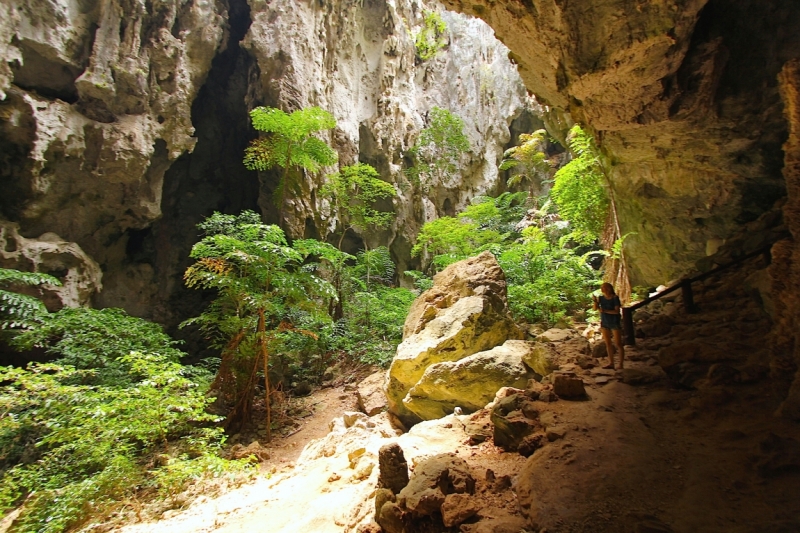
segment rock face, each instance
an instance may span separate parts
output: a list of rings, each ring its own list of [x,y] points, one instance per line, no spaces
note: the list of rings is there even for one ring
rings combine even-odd
[[[659,284],[691,270],[695,261],[736,232],[738,225],[753,220],[784,194],[781,145],[787,133],[776,77],[787,60],[800,54],[800,34],[790,29],[800,25],[800,6],[791,0],[775,1],[767,7],[754,0],[689,0],[676,2],[656,1],[643,4],[630,0],[572,3],[538,0],[523,3],[512,0],[444,0],[446,7],[483,18],[494,28],[499,38],[510,48],[528,88],[545,104],[568,113],[578,122],[591,128],[602,146],[618,207],[622,233],[637,232],[625,242],[635,284]]]
[[[106,266],[125,251],[125,231],[144,228],[160,216],[164,173],[173,160],[196,145],[190,107],[206,77],[224,33],[225,13],[220,3],[168,1],[159,3],[157,9],[139,2],[45,2],[36,6],[13,0],[2,5],[0,57],[0,114],[3,118],[0,134],[3,159],[1,217],[18,222],[23,236],[53,232],[81,247],[94,261]]]
[[[315,105],[331,111],[339,123],[328,139],[339,152],[341,165],[362,161],[373,165],[385,180],[395,184],[399,193],[391,206],[397,215],[393,228],[381,234],[347,236],[346,246],[356,246],[364,239],[371,245],[388,245],[396,254],[399,272],[407,268],[408,252],[419,229],[426,221],[461,210],[476,195],[500,188],[496,166],[509,139],[509,124],[526,109],[535,110],[539,106],[529,99],[513,64],[508,60],[507,50],[495,40],[490,29],[482,21],[448,12],[441,13],[448,35],[448,48],[425,62],[416,57],[414,38],[422,25],[425,10],[438,8],[434,3],[385,0],[362,2],[277,0],[252,4],[253,22],[242,46],[256,59],[261,73],[258,85],[262,101],[289,109]],[[471,147],[460,163],[461,174],[423,191],[405,177],[407,152],[415,143],[433,106],[447,108],[464,120]],[[340,230],[335,219],[325,218],[327,207],[315,199],[321,177],[306,176],[284,205],[287,232],[295,236],[307,235],[310,224],[321,237]],[[268,215],[275,211],[271,196],[278,173],[264,173],[259,203]]]
[[[17,223],[25,238],[52,232],[81,247],[105,272],[103,291],[93,298],[97,306],[122,306],[132,313],[173,324],[195,311],[201,301],[182,289],[179,277],[187,265],[186,255],[197,236],[195,225],[214,210],[233,212],[260,207],[268,222],[277,222],[277,211],[271,198],[278,174],[247,172],[241,162],[244,148],[255,135],[246,112],[260,104],[292,110],[316,104],[333,112],[340,125],[328,139],[341,154],[341,165],[363,160],[376,166],[384,179],[405,188],[404,157],[425,125],[425,114],[434,106],[446,107],[464,118],[472,149],[462,162],[463,173],[425,193],[402,195],[393,206],[398,215],[395,229],[370,237],[372,245],[389,244],[402,263],[408,261],[408,251],[419,227],[430,218],[463,207],[473,196],[500,188],[496,165],[510,137],[510,121],[535,107],[502,46],[483,22],[445,12],[449,46],[430,61],[417,61],[413,37],[421,26],[426,3],[385,0],[362,2],[276,0],[271,2],[235,0],[223,3],[169,0],[158,3],[89,0],[78,4],[46,0],[33,8],[23,1],[11,0],[0,6],[0,218]],[[294,237],[329,235],[337,226],[316,194],[322,177],[303,176],[298,189],[287,196],[285,228]],[[348,245],[358,246],[363,235]]]
[[[498,389],[505,386],[523,388],[534,375],[526,361],[536,350],[536,345],[525,341],[511,340],[495,348],[477,353],[454,362],[445,362],[433,364],[427,368],[421,378],[409,391],[403,402],[405,407],[424,420],[440,418],[453,412],[455,407],[461,407],[464,412],[471,412],[480,409],[493,399]]]
[[[403,330],[407,335],[399,346],[388,373],[386,387],[389,411],[398,417],[404,425],[409,426],[423,419],[406,404],[411,401],[409,393],[431,366],[440,363],[459,361],[472,355],[499,346],[509,339],[519,338],[520,333],[508,314],[505,277],[492,253],[485,252],[480,255],[451,265],[434,277],[434,286],[415,299]],[[470,374],[470,361],[460,366],[464,375]],[[435,381],[436,369],[431,380]],[[445,402],[454,402],[452,397]],[[431,411],[421,408],[426,414]]]
[[[786,399],[780,409],[780,414],[795,420],[800,420],[800,332],[800,267],[800,248],[796,245],[800,234],[800,61],[795,60],[786,64],[780,76],[781,89],[786,106],[785,112],[789,128],[789,136],[783,147],[785,154],[785,165],[783,172],[789,196],[784,207],[784,220],[792,235],[792,239],[786,239],[776,244],[772,251],[774,262],[769,269],[769,284],[773,305],[766,307],[773,312],[776,324],[770,349],[774,355],[770,364],[771,376],[776,379],[780,392],[788,390]]]
[[[766,5],[755,0],[700,0],[637,2],[630,0],[571,3],[542,0],[520,2],[513,0],[443,0],[447,7],[485,19],[510,49],[528,88],[554,110],[555,123],[567,116],[592,129],[603,150],[607,173],[614,193],[622,233],[636,232],[624,243],[634,285],[656,285],[711,263],[702,260],[739,233],[745,236],[734,251],[740,255],[752,250],[747,228],[785,196],[783,214],[792,239],[780,241],[773,247],[772,294],[766,301],[775,302],[777,327],[772,344],[772,374],[782,394],[790,393],[782,413],[800,419],[800,379],[788,380],[800,367],[797,255],[798,221],[798,58],[800,54],[800,4],[792,0],[780,0]]]
[[[102,273],[99,267],[77,244],[63,241],[59,236],[53,233],[47,233],[36,239],[27,239],[19,234],[17,224],[0,222],[0,268],[18,268],[53,275],[62,282],[62,286],[45,286],[27,289],[43,300],[48,309],[52,311],[65,307],[77,307],[88,306],[96,292],[102,289]]]

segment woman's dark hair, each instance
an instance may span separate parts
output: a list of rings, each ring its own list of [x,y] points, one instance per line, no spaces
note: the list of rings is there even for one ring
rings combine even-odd
[[[609,288],[612,295],[616,295],[614,288],[612,284],[606,282],[601,285],[601,292],[604,288],[608,287]]]

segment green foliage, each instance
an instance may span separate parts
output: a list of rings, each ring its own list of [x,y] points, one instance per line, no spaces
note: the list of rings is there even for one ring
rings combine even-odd
[[[410,307],[417,294],[407,289],[380,285],[374,285],[371,291],[358,291],[348,301],[346,307],[346,337],[340,336],[337,345],[355,355],[361,362],[387,367],[395,353],[397,345],[402,339],[403,326]]]
[[[552,199],[557,204],[560,216],[569,221],[571,228],[570,238],[580,244],[589,244],[598,239],[602,232],[608,214],[609,199],[604,185],[605,181],[604,174],[593,139],[577,125],[570,130],[568,141],[569,147],[575,157],[566,165],[556,172],[554,185],[550,193]]]
[[[424,273],[420,271],[414,270],[406,271],[405,270],[404,274],[412,279],[415,287],[418,291],[423,292],[429,289],[433,286],[433,282],[432,278],[428,276]]]
[[[8,290],[0,289],[0,329],[19,330],[28,330],[35,326],[47,312],[43,303],[36,298]],[[24,272],[17,270],[0,268],[0,286],[11,288],[22,286],[33,286],[46,285],[61,286],[61,282],[53,276],[38,273]]]
[[[216,212],[198,226],[206,235],[193,246],[190,256],[198,261],[188,268],[184,276],[187,286],[206,289],[216,289],[218,296],[205,312],[198,317],[188,320],[185,324],[197,324],[213,343],[215,347],[222,348],[240,331],[254,329],[259,309],[264,311],[271,326],[275,326],[288,315],[290,308],[308,309],[313,311],[317,309],[313,296],[333,296],[332,288],[317,277],[299,268],[305,257],[303,253],[288,245],[283,231],[275,225],[265,225],[254,211],[245,211],[238,215],[225,215]]]
[[[516,319],[551,325],[587,306],[589,302],[588,294],[597,285],[598,275],[586,262],[586,258],[560,245],[556,228],[561,223],[549,215],[546,208],[536,211],[540,219],[540,225],[530,225],[520,232],[516,230],[517,223],[527,212],[527,193],[507,193],[497,198],[479,197],[457,217],[444,217],[424,224],[412,253],[419,253],[425,249],[434,255],[432,262],[436,268],[441,268],[453,262],[475,255],[485,250],[491,251],[497,258],[506,275],[510,308]],[[424,277],[408,272],[415,279],[427,283]]]
[[[225,471],[245,468],[244,462],[230,463],[214,456],[223,440],[221,429],[205,427],[217,419],[204,410],[213,399],[205,395],[207,385],[188,379],[184,367],[157,353],[132,352],[120,358],[120,366],[128,371],[116,384],[94,385],[95,369],[81,370],[62,364],[33,364],[27,370],[0,366],[0,411],[5,414],[0,420],[0,464],[3,468],[0,483],[0,509],[8,509],[25,500],[23,511],[15,525],[15,531],[61,532],[79,525],[90,516],[100,514],[144,487],[165,491],[164,481],[171,480],[171,492],[182,489],[190,479],[177,480],[145,460],[151,454],[159,451],[172,465],[176,461],[189,461],[189,457],[202,459],[192,466],[199,475],[212,464]]]
[[[322,300],[337,296],[334,287],[313,273],[313,269],[300,268],[310,248],[289,246],[282,230],[276,226],[262,224],[257,213],[245,211],[238,215],[226,215],[215,213],[198,226],[206,235],[194,245],[190,255],[196,262],[188,268],[184,276],[187,286],[217,290],[217,297],[200,316],[186,321],[184,325],[197,324],[213,345],[222,349],[222,361],[215,380],[215,389],[224,403],[232,407],[226,422],[227,427],[235,430],[250,421],[255,380],[259,368],[268,368],[270,363],[269,353],[278,351],[290,335],[316,335],[296,327],[292,317],[302,311],[321,321],[327,317],[322,310]],[[319,242],[314,250],[320,255],[328,254],[332,257],[337,251],[330,245]],[[264,375],[266,394],[270,398],[268,375]],[[268,423],[268,439],[271,430]]]
[[[373,206],[376,202],[394,197],[397,193],[392,185],[379,179],[379,173],[370,165],[361,163],[343,167],[340,172],[328,176],[328,180],[321,192],[322,196],[331,200],[335,212],[342,224],[343,228],[339,243],[340,249],[346,231],[352,228],[362,233],[370,229],[376,230],[383,229],[389,226],[395,215],[393,211],[380,211]]]
[[[276,202],[282,212],[283,201],[287,187],[288,171],[292,168],[304,169],[314,172],[325,166],[334,164],[338,158],[337,153],[324,141],[314,136],[318,132],[333,129],[337,124],[332,114],[317,107],[301,109],[288,114],[276,108],[258,107],[249,112],[254,129],[269,135],[254,140],[245,151],[244,164],[247,169],[263,171],[277,166],[284,169],[276,194]]]
[[[479,231],[479,225],[464,217],[441,217],[425,224],[418,235],[416,243],[412,249],[412,256],[418,256],[424,251],[433,256],[432,263],[435,270],[439,271],[453,263],[479,253],[489,244],[501,242],[504,236],[492,230]]]
[[[133,351],[148,353],[157,353],[168,361],[177,362],[183,353],[174,347],[179,343],[165,334],[159,325],[127,315],[122,309],[109,308],[100,310],[85,308],[63,308],[57,312],[42,316],[37,327],[21,333],[11,342],[14,347],[24,350],[43,346],[47,352],[58,357],[60,363],[84,370],[93,369],[102,371],[96,373],[93,382],[103,382],[118,383],[129,375],[130,370],[126,365],[124,357]]]
[[[416,161],[415,165],[406,170],[406,174],[413,183],[421,185],[425,191],[432,186],[445,183],[448,178],[458,174],[459,170],[458,165],[462,155],[470,149],[469,141],[464,132],[464,124],[462,119],[445,109],[434,107],[430,112],[430,125],[423,129],[417,142],[410,152]]]
[[[295,166],[315,172],[324,166],[332,164],[337,160],[337,155],[325,142],[315,137],[315,133],[336,127],[336,121],[330,113],[317,107],[301,109],[288,114],[276,108],[258,107],[250,112],[253,127],[258,131],[268,133],[268,136],[254,140],[245,152],[245,166],[249,169],[262,171],[277,166],[284,168]]]
[[[314,366],[322,370],[320,352],[345,352],[351,358],[366,364],[388,365],[402,337],[402,329],[408,310],[415,296],[413,292],[406,289],[392,287],[396,267],[386,246],[370,250],[363,250],[354,257],[340,252],[341,257],[324,258],[319,253],[320,263],[306,264],[313,270],[324,276],[335,286],[340,297],[341,313],[333,324],[304,325],[320,333],[317,339],[305,341],[305,346],[297,354],[297,361],[306,360],[305,367]],[[307,246],[313,250],[315,241],[296,241],[295,246]]]
[[[509,294],[509,305],[514,316],[532,323],[540,323],[552,326],[561,319],[585,308],[590,303],[588,295],[598,282],[598,273],[587,264],[585,257],[576,255],[573,250],[563,248],[548,240],[544,231],[532,225],[523,231],[522,237],[503,249],[497,256],[498,261],[506,274]]]
[[[433,255],[432,263],[437,271],[455,262],[477,254],[485,250],[490,249],[514,236],[514,227],[526,211],[527,192],[505,193],[496,198],[484,197],[475,198],[472,204],[456,217],[442,217],[425,224],[418,235],[416,242],[411,252],[414,257],[419,256],[424,251]]]
[[[611,252],[611,257],[617,260],[621,258],[625,239],[631,235],[636,235],[638,232],[629,232],[624,235],[620,238],[616,239],[612,245]]]
[[[301,341],[297,336],[289,351],[285,344],[283,352],[293,358],[288,371],[313,380],[320,376],[330,355],[345,353],[351,358],[365,364],[388,365],[402,337],[402,329],[409,308],[415,296],[413,292],[406,289],[392,287],[395,271],[395,266],[388,249],[381,247],[371,250],[363,250],[355,256],[341,252],[326,244],[311,240],[295,241],[294,246],[317,261],[306,261],[304,267],[327,279],[336,289],[338,297],[336,301],[338,312],[330,314],[336,320],[333,324],[310,320],[303,322],[301,327],[311,329],[319,334],[314,338],[304,337]]]
[[[520,144],[505,151],[499,170],[505,170],[514,169],[514,174],[506,181],[509,187],[516,187],[524,180],[534,182],[538,176],[549,176],[552,167],[543,150],[545,142],[546,130],[541,129],[529,134],[521,134],[519,138]]]
[[[446,47],[448,43],[447,32],[447,27],[440,14],[434,11],[425,11],[423,18],[423,26],[415,38],[415,45],[417,57],[422,61],[426,61],[435,57],[437,53]]]
[[[502,234],[508,234],[510,238],[518,237],[519,233],[516,227],[519,222],[526,214],[529,206],[529,194],[523,191],[514,193],[506,192],[495,198],[486,196],[475,197],[463,213],[459,214],[459,218],[472,221],[478,224],[481,229],[493,230]]]

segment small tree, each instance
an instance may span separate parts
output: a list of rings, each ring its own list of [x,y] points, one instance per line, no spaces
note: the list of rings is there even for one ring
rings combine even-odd
[[[305,270],[299,268],[305,257],[300,251],[288,245],[282,230],[276,226],[262,224],[257,213],[246,211],[237,216],[216,213],[197,226],[206,234],[202,240],[193,246],[190,256],[198,261],[187,269],[184,278],[189,287],[217,289],[218,296],[200,316],[186,321],[184,325],[197,324],[222,352],[222,360],[212,387],[233,407],[228,417],[227,427],[237,429],[250,420],[254,388],[260,365],[264,373],[267,416],[267,438],[271,439],[271,425],[269,367],[269,349],[279,341],[281,332],[309,334],[295,328],[291,321],[290,311],[303,310],[319,316],[319,306],[314,296],[330,297],[335,294],[329,284]]]
[[[254,129],[269,135],[254,140],[245,151],[244,163],[247,169],[263,171],[276,166],[284,168],[276,192],[275,200],[279,210],[279,223],[283,216],[283,205],[290,168],[296,168],[316,172],[321,168],[335,163],[338,157],[335,151],[322,140],[314,136],[315,133],[331,129],[337,125],[332,114],[318,107],[312,107],[298,110],[288,114],[276,108],[258,107],[249,112]]]
[[[529,134],[521,134],[519,138],[520,144],[505,151],[499,170],[503,171],[512,169],[516,171],[509,177],[507,183],[509,187],[518,186],[524,179],[533,183],[538,174],[549,177],[552,167],[543,150],[545,142],[546,130],[541,129]]]
[[[339,172],[328,176],[328,180],[321,192],[322,196],[329,199],[342,226],[342,230],[337,247],[341,250],[342,242],[347,231],[351,229],[364,232],[370,229],[377,230],[386,228],[395,217],[395,213],[390,211],[380,211],[373,206],[377,201],[394,197],[397,193],[392,185],[379,179],[379,173],[370,165],[361,163],[343,167]]]
[[[591,137],[576,125],[570,131],[568,142],[570,150],[575,156],[569,163],[556,172],[554,185],[550,194],[558,208],[559,214],[563,219],[568,220],[572,228],[569,238],[581,244],[590,244],[599,238],[603,230],[609,210],[609,198],[605,188],[605,175],[599,161],[598,152]]]
[[[426,61],[435,57],[438,52],[446,47],[448,43],[446,30],[447,26],[438,13],[434,11],[425,11],[423,18],[423,26],[415,38],[415,42],[416,54],[420,61]]]
[[[434,107],[430,112],[430,125],[422,130],[418,142],[410,152],[416,161],[415,165],[407,170],[407,174],[413,183],[422,185],[423,189],[427,190],[431,185],[443,183],[450,177],[458,173],[458,165],[462,155],[470,149],[469,141],[464,132],[464,124],[462,119],[445,109]]]

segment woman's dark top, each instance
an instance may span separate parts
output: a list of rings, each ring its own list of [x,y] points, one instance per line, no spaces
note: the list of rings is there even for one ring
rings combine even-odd
[[[621,319],[620,314],[613,314],[601,313],[601,327],[612,330],[621,329]],[[605,298],[602,294],[598,297],[599,307],[605,311],[613,311],[617,306],[621,307],[621,303],[619,297],[616,295],[609,299]]]

